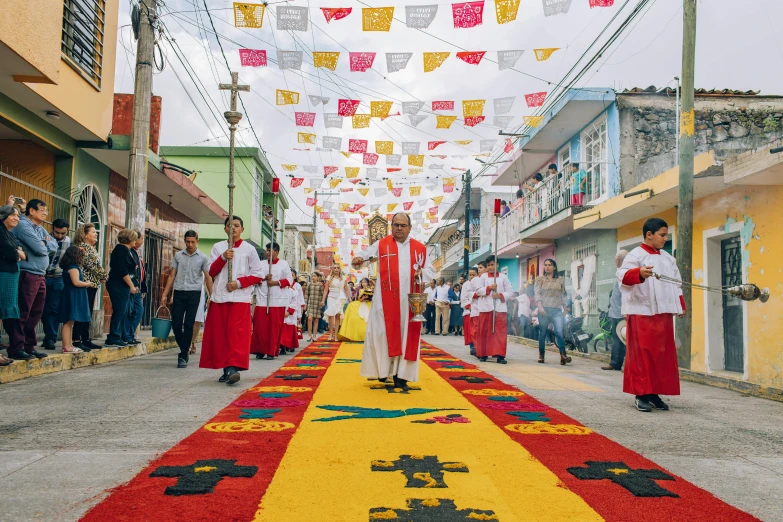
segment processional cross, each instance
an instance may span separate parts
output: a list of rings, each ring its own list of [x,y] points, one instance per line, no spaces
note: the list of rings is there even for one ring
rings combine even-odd
[[[238,72],[231,72],[232,84],[219,84],[219,90],[231,90],[231,97],[230,110],[223,113],[230,126],[229,171],[229,185],[228,183],[229,194],[228,225],[227,230],[228,238],[227,242],[229,248],[233,248],[232,236],[233,228],[233,194],[235,186],[234,181],[234,162],[235,136],[236,126],[242,118],[243,114],[237,111],[237,99],[239,91],[250,92],[250,85],[240,85],[238,82]],[[228,282],[233,281],[233,260],[228,265]]]

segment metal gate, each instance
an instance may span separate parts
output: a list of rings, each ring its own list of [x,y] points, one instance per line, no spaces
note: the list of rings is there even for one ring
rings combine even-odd
[[[744,372],[744,348],[743,309],[742,302],[737,297],[724,295],[723,300],[724,366],[726,371]],[[741,238],[737,236],[721,241],[721,282],[722,286],[742,284]]]
[[[148,291],[143,301],[144,309],[141,325],[142,329],[147,329],[151,327],[151,321],[154,317],[158,306],[159,306],[161,289],[160,281],[163,270],[163,249],[169,247],[167,239],[163,236],[147,230],[144,245],[144,259]]]

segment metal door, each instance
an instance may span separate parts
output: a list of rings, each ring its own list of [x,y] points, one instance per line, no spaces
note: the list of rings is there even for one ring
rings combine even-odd
[[[723,302],[724,362],[725,371],[744,372],[744,349],[743,310],[742,301],[735,297],[723,295]],[[740,236],[721,240],[721,282],[722,286],[742,284],[742,276],[741,243]]]
[[[144,309],[141,325],[144,329],[151,327],[151,321],[155,316],[156,310],[159,305],[161,288],[159,283],[162,273],[163,249],[166,242],[164,237],[149,231],[147,231],[144,244],[144,258],[146,274],[146,282],[148,291],[143,301]]]

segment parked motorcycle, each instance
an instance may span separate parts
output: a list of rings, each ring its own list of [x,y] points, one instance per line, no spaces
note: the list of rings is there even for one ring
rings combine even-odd
[[[588,343],[593,338],[592,334],[585,333],[583,329],[584,318],[573,317],[570,313],[565,314],[564,338],[566,347],[572,350],[578,350],[583,353],[588,353]]]
[[[608,352],[610,351],[613,337],[612,334],[612,322],[608,315],[608,311],[603,311],[599,309],[599,327],[601,332],[594,337],[592,341],[594,351],[598,352],[598,344],[601,343],[604,351]]]

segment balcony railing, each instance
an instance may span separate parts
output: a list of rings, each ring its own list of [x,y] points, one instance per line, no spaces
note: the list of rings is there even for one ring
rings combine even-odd
[[[498,220],[497,241],[500,249],[517,241],[521,232],[574,205],[588,205],[605,195],[605,164],[600,164],[578,176],[570,172],[562,171],[537,184],[534,190],[523,189],[526,194],[512,204],[512,210]],[[579,182],[581,196],[572,197],[571,189],[575,181],[583,177],[584,183]],[[490,242],[495,242],[493,227],[492,237],[484,239]]]

